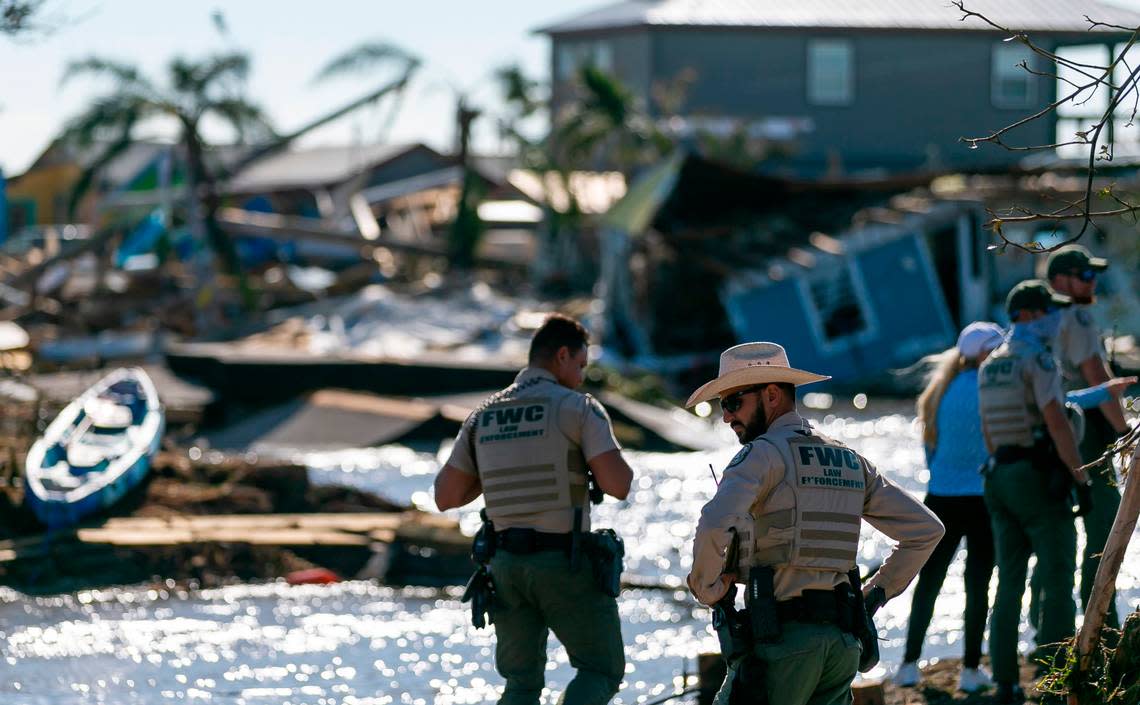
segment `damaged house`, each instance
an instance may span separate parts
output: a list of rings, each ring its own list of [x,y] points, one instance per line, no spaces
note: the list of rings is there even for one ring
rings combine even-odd
[[[837,382],[867,378],[951,345],[963,323],[989,317],[995,299],[993,258],[984,255],[990,236],[982,228],[986,215],[978,201],[930,198],[915,190],[930,180],[911,177],[862,182],[796,182],[744,172],[680,152],[644,175],[603,220],[601,292],[605,303],[607,345],[622,355],[664,370],[680,371],[715,361],[718,351],[739,341],[778,339],[800,365],[829,371]]]

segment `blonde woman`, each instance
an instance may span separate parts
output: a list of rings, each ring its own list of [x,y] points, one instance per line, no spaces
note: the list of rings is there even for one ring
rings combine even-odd
[[[990,674],[980,666],[981,648],[988,607],[988,588],[995,561],[995,548],[990,519],[983,497],[983,481],[979,470],[988,458],[981,427],[978,403],[978,366],[1005,340],[1003,329],[991,322],[974,322],[962,331],[955,347],[939,355],[939,361],[917,403],[918,417],[923,426],[923,440],[930,476],[925,504],[943,523],[947,530],[919,575],[913,598],[903,661],[893,679],[897,686],[914,686],[920,681],[918,661],[937,597],[961,540],[965,537],[967,554],[964,579],[966,592],[964,653],[958,688],[971,693],[993,685]],[[1137,377],[1113,378],[1097,386],[1065,393],[1068,407],[1093,408],[1137,382]]]
[[[971,693],[993,685],[990,675],[980,666],[981,650],[988,608],[988,588],[994,566],[995,550],[990,521],[983,497],[983,480],[979,471],[987,458],[978,409],[978,366],[1003,341],[1003,330],[992,322],[973,322],[962,331],[955,347],[941,354],[937,365],[917,403],[918,417],[923,427],[923,440],[930,476],[925,504],[945,524],[946,532],[920,573],[913,598],[903,663],[893,679],[897,685],[916,686],[920,677],[917,663],[936,600],[961,539],[966,538],[965,587],[966,591],[964,652],[958,688]]]

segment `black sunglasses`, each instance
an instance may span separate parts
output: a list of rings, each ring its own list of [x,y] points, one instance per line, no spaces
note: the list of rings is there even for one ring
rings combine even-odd
[[[734,413],[738,411],[743,404],[743,399],[744,395],[761,390],[767,385],[758,385],[734,392],[720,399],[720,404],[722,409],[730,413]]]
[[[1068,274],[1079,279],[1084,282],[1089,282],[1094,280],[1097,275],[1097,271],[1092,269],[1086,269],[1082,270],[1070,271]]]

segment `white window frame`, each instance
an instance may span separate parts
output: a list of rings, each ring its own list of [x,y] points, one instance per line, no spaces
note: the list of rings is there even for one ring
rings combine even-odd
[[[812,284],[817,280],[829,277],[828,271],[834,272],[834,269],[826,268],[822,273],[797,278],[797,285],[805,310],[808,314],[808,323],[819,349],[828,355],[846,351],[875,338],[878,334],[878,324],[860,268],[854,257],[846,256],[839,266],[844,274],[849,278],[852,294],[864,324],[862,328],[842,336],[831,338],[827,337],[825,322],[812,291]]]
[[[812,105],[829,106],[850,106],[855,100],[855,54],[853,42],[843,39],[810,39],[807,45],[807,99]]]
[[[1032,107],[1036,99],[1037,87],[1037,77],[1019,66],[1023,60],[1031,70],[1035,65],[1033,50],[1018,43],[1000,42],[993,46],[991,57],[991,100],[994,107],[1006,109]],[[1025,85],[1025,93],[1023,98],[1012,97],[1004,93],[1002,89],[1006,82],[1015,80]]]

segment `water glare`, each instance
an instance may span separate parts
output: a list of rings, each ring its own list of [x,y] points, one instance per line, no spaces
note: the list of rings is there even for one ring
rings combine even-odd
[[[228,705],[374,705],[489,702],[497,699],[502,682],[493,665],[494,631],[472,629],[467,606],[459,603],[461,589],[393,588],[357,581],[328,586],[246,585],[188,592],[169,585],[84,591],[77,594],[33,597],[0,587],[0,702],[26,705],[135,704],[167,700]],[[708,464],[720,475],[738,447],[728,438],[722,450],[704,453],[633,453],[630,457],[638,475],[629,502],[608,501],[595,512],[597,526],[615,526],[626,539],[628,582],[659,588],[625,590],[619,603],[626,645],[627,675],[615,704],[644,703],[672,692],[683,670],[694,672],[696,654],[717,649],[707,610],[691,600],[681,582],[690,565],[689,544],[701,505],[716,491]],[[868,456],[892,481],[921,496],[927,475],[910,404],[876,400],[877,415],[833,409],[810,415],[823,433],[847,442]],[[398,446],[305,456],[314,481],[345,484],[376,491],[398,501],[430,506],[431,483],[440,457]],[[961,553],[952,565],[936,608],[923,659],[958,657],[962,649],[963,557]],[[884,607],[879,617],[884,665],[899,662],[910,605],[910,590]],[[552,639],[545,702],[554,702],[573,675],[565,651]],[[1126,557],[1120,583],[1119,605],[1133,605],[1140,596],[1140,564],[1135,546]],[[890,543],[866,526],[858,560],[865,568],[880,563]],[[452,514],[472,534],[478,523],[477,505]],[[1033,633],[1026,627],[1021,638],[1028,645]]]

